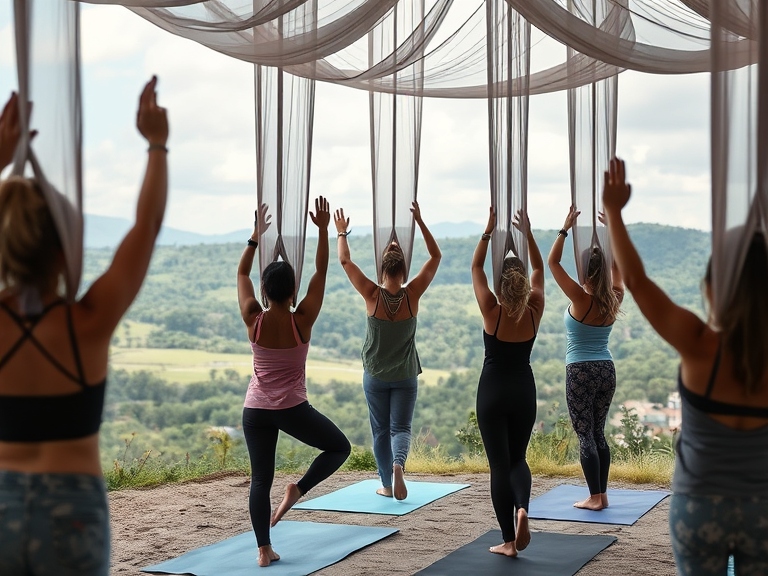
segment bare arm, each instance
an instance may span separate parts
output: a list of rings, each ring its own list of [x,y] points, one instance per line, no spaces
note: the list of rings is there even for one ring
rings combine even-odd
[[[306,295],[298,305],[295,314],[301,333],[308,341],[313,326],[321,310],[325,289],[329,258],[329,248],[328,227],[330,220],[329,202],[321,196],[315,200],[315,213],[310,212],[310,217],[312,221],[318,228],[319,235],[315,263],[315,271],[310,280]]]
[[[488,223],[482,236],[474,252],[471,267],[472,282],[475,296],[484,319],[495,309],[498,304],[495,296],[488,286],[488,281],[484,269],[484,265],[490,240],[490,235],[494,228],[496,223],[496,216],[494,208],[491,206]]]
[[[705,330],[706,324],[693,313],[677,305],[647,276],[641,259],[629,236],[623,220],[621,210],[629,200],[631,193],[631,186],[625,182],[624,162],[615,158],[610,162],[610,168],[605,175],[603,198],[615,262],[627,288],[632,294],[641,311],[657,333],[683,356],[699,356],[704,348],[698,343]]]
[[[529,259],[531,267],[530,281],[531,289],[531,304],[536,310],[539,315],[543,314],[545,297],[544,292],[544,267],[543,258],[533,235],[528,215],[519,210],[514,225],[526,234],[528,246]]]
[[[349,225],[349,217],[345,218],[343,209],[338,209],[335,213],[334,221],[337,232],[337,247],[339,260],[344,270],[353,286],[363,297],[367,301],[375,297],[375,293],[377,288],[377,284],[370,280],[351,259],[350,251],[347,238]]]
[[[417,202],[413,201],[411,211],[414,215],[415,220],[421,231],[428,251],[429,257],[419,272],[408,285],[410,291],[417,299],[424,293],[436,274],[441,258],[441,252],[437,243],[421,217],[420,208]]]
[[[18,100],[18,96],[14,91],[6,103],[0,116],[0,172],[12,162],[21,134],[21,128],[19,119]]]
[[[555,240],[548,257],[548,264],[553,277],[558,285],[571,302],[578,302],[585,299],[586,295],[580,284],[570,277],[561,264],[562,256],[567,233],[573,226],[580,212],[576,210],[575,206],[571,206],[561,231]]]
[[[137,127],[149,144],[147,167],[137,203],[136,221],[119,246],[108,270],[94,282],[80,302],[80,308],[93,314],[97,330],[111,334],[121,318],[136,296],[147,273],[156,240],[163,220],[166,204],[168,182],[167,173],[167,153],[168,123],[165,109],[157,105],[155,89],[157,78],[153,77],[141,94],[137,119]]]
[[[255,293],[255,289],[250,276],[260,237],[270,225],[267,204],[262,204],[254,214],[254,229],[247,245],[242,253],[238,267],[237,278],[238,302],[242,318],[245,324],[250,327],[258,314],[263,310]]]

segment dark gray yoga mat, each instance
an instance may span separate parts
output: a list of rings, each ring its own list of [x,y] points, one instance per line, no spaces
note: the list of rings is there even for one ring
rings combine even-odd
[[[616,541],[616,537],[603,535],[578,535],[543,532],[533,532],[529,546],[515,558],[511,558],[489,552],[489,547],[502,543],[501,530],[492,530],[415,574],[422,576],[464,576],[474,574],[486,576],[572,576],[600,552]]]

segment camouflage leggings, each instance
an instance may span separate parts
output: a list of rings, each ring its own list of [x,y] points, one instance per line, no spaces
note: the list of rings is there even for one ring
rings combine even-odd
[[[768,499],[748,496],[739,498],[716,496],[698,496],[674,493],[670,502],[669,528],[678,575],[684,576],[723,576],[727,574],[729,556],[733,556],[736,576],[763,576],[768,574]]]
[[[0,470],[0,575],[9,576],[108,576],[110,560],[110,529],[106,491],[103,479],[87,475],[67,474],[29,474]]]

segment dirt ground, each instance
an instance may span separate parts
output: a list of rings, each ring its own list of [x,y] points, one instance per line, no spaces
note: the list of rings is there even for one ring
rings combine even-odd
[[[115,492],[109,495],[112,527],[112,575],[138,575],[140,568],[178,556],[192,549],[217,542],[251,529],[247,506],[249,477],[237,475],[221,475],[198,481],[146,489]],[[407,479],[470,484],[469,488],[457,492],[403,516],[393,516],[315,511],[292,510],[285,516],[287,520],[309,521],[391,527],[399,529],[398,533],[355,553],[338,563],[314,573],[330,576],[393,575],[411,575],[492,529],[498,529],[490,500],[488,474],[463,474],[450,476],[410,475]],[[607,534],[619,539],[580,570],[578,576],[674,576],[675,572],[668,531],[668,498],[631,526],[622,526],[556,521],[531,520],[532,538],[537,530],[575,534]],[[333,476],[312,491],[310,496],[315,497],[364,479],[374,478],[373,473],[341,473]],[[273,507],[280,502],[286,483],[296,481],[297,475],[277,475],[272,492]],[[532,497],[541,495],[565,480],[534,477]],[[609,488],[665,489],[661,486],[612,484]],[[275,550],[283,556],[289,555],[291,550]]]

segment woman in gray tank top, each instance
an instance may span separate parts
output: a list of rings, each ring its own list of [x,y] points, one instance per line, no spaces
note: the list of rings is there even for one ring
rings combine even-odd
[[[613,159],[606,174],[603,198],[615,259],[641,311],[659,335],[678,351],[681,362],[678,382],[683,408],[670,508],[670,533],[678,574],[726,575],[729,556],[733,555],[736,575],[768,575],[768,396],[768,251],[764,234],[759,231],[752,237],[733,297],[723,312],[718,315],[712,312],[706,322],[688,310],[677,305],[646,276],[642,262],[627,233],[620,210],[629,202],[631,188],[626,182],[623,160]],[[744,233],[739,227],[726,234],[726,251],[731,242],[741,247]],[[710,269],[705,278],[705,297],[711,302]]]
[[[363,385],[368,406],[373,438],[373,449],[382,485],[377,494],[402,500],[408,495],[404,479],[404,469],[410,445],[412,420],[417,392],[417,378],[421,368],[415,345],[416,318],[420,298],[434,278],[441,258],[440,249],[422,219],[418,203],[414,201],[411,210],[424,238],[429,257],[419,272],[408,284],[404,285],[407,272],[402,250],[395,240],[386,248],[382,259],[381,284],[369,279],[351,259],[347,238],[349,222],[341,208],[335,212],[335,220],[338,236],[338,252],[340,262],[354,287],[365,299],[367,314],[367,328],[361,356],[364,370]]]

